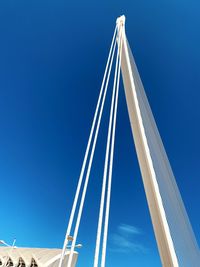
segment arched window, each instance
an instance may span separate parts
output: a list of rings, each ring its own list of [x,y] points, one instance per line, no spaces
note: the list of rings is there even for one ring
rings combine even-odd
[[[19,259],[19,263],[18,263],[17,267],[25,267],[25,263],[23,259],[20,257]]]
[[[13,266],[13,260],[12,262],[11,258],[8,258],[8,259],[6,263],[6,267],[10,267]]]
[[[31,266],[29,267],[38,267],[37,263],[36,263],[35,259],[32,258],[31,262]]]

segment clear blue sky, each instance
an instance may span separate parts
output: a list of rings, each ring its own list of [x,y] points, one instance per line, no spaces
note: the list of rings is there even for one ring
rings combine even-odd
[[[18,246],[51,247],[61,247],[83,158],[92,119],[99,91],[109,47],[115,24],[116,17],[122,14],[126,15],[126,32],[165,146],[197,238],[200,242],[199,206],[200,178],[199,172],[200,160],[199,154],[200,148],[200,51],[200,18],[199,14],[200,4],[198,0],[151,0],[96,1],[38,0],[30,1],[0,0],[0,7],[0,190],[0,238],[10,242],[16,237]],[[138,266],[145,267],[154,267],[161,266],[157,250],[136,156],[129,123],[123,88],[121,85],[120,92],[113,177],[113,186],[107,258],[107,266],[126,267]],[[95,157],[78,242],[83,243],[78,266],[92,266],[99,200],[105,148],[105,138],[107,121],[105,115]]]

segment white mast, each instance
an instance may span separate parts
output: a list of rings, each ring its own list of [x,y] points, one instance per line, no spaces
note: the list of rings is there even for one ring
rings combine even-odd
[[[186,267],[190,266],[195,267],[199,266],[199,249],[196,241],[188,218],[177,186],[163,145],[147,99],[145,93],[141,80],[125,35],[125,17],[123,16],[117,19],[117,23],[123,23],[124,34],[122,41],[122,52],[121,67],[128,110],[132,131],[141,172],[146,195],[157,243],[163,267],[178,267],[176,266]]]
[[[179,191],[163,145],[150,107],[126,37],[125,30],[125,17],[121,16],[116,21],[117,25],[114,33],[104,76],[96,109],[89,139],[83,163],[72,210],[60,260],[59,267],[62,267],[68,241],[72,240],[67,267],[71,267],[73,256],[87,190],[90,173],[103,110],[116,46],[116,39],[118,44],[118,49],[116,61],[108,131],[104,169],[97,234],[94,262],[94,267],[99,266],[99,255],[101,246],[102,228],[103,232],[101,267],[105,266],[110,204],[114,147],[116,119],[120,71],[120,65],[121,68],[129,116],[138,159],[151,218],[157,243],[163,267],[198,267],[200,260],[200,252],[191,226]],[[73,237],[70,236],[74,222],[75,226]],[[78,214],[75,223],[75,211],[78,207]],[[87,169],[85,164],[89,160]],[[84,183],[83,189],[81,190],[82,183]],[[80,204],[77,203],[80,197]],[[83,178],[86,170],[85,179]],[[91,154],[89,152],[91,146]]]

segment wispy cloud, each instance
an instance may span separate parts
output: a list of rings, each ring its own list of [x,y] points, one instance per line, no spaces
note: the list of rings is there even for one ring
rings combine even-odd
[[[143,245],[140,242],[136,241],[136,237],[138,238],[139,236],[143,234],[143,232],[138,228],[134,226],[125,224],[120,224],[117,228],[117,232],[112,234],[110,239],[111,243],[110,250],[114,252],[123,253],[128,253],[132,252],[137,253],[147,253],[148,249]]]
[[[138,228],[134,226],[125,224],[121,224],[118,226],[118,230],[123,233],[126,233],[132,235],[138,235],[142,234],[142,231]]]

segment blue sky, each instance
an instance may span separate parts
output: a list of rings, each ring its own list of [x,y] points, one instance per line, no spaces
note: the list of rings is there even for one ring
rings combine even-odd
[[[85,1],[49,0],[21,1],[1,0],[0,5],[0,179],[1,184],[0,205],[0,238],[10,242],[16,237],[18,246],[51,247],[61,247],[84,154],[102,78],[109,47],[115,24],[116,17],[122,14],[126,15],[126,32],[150,103],[159,129],[196,236],[200,242],[199,199],[200,178],[199,174],[200,128],[200,77],[199,73],[200,59],[200,37],[199,33],[200,19],[199,13],[200,5],[198,0],[130,1]],[[131,133],[124,94],[122,85],[120,89],[113,176],[113,187],[111,204],[107,261],[107,266],[131,266],[154,267],[161,266],[157,250]],[[96,152],[78,240],[82,245],[78,266],[92,266],[103,165],[108,109],[107,103]]]

